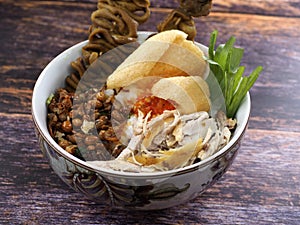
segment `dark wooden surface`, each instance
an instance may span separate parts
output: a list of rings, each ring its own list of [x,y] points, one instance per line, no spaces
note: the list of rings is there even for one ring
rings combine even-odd
[[[300,26],[300,4],[298,0],[267,0],[263,1],[241,0],[213,0],[213,11],[209,16],[196,19],[198,34],[196,40],[207,45],[210,32],[219,29],[219,42],[223,42],[233,35],[237,37],[237,44],[246,49],[243,64],[247,66],[247,72],[259,65],[264,65],[264,71],[251,91],[252,101],[252,112],[248,131],[238,156],[230,169],[218,183],[201,196],[186,204],[166,210],[154,212],[132,212],[111,210],[105,205],[94,204],[68,188],[51,170],[38,147],[30,113],[32,89],[39,74],[49,61],[66,48],[87,38],[87,31],[90,24],[90,14],[96,7],[96,0],[70,1],[18,1],[0,0],[0,160],[0,224],[163,224],[300,224],[300,218]],[[177,6],[177,0],[152,0],[152,15],[150,20],[138,30],[155,30],[155,24],[163,18],[172,8]]]

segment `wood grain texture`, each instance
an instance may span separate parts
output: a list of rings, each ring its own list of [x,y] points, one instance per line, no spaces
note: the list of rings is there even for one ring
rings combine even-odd
[[[296,0],[280,1],[282,0],[225,0],[227,1],[219,0],[213,0],[213,11],[223,12],[251,14],[255,14],[268,15],[284,17],[300,17],[300,2]]]
[[[291,17],[300,17],[300,2],[297,0],[289,0],[285,1],[279,0],[225,0],[227,1],[221,0],[213,0],[212,12],[228,12],[233,13],[254,14],[269,15]],[[164,8],[175,8],[179,6],[179,0],[166,0],[168,1],[162,0],[151,0],[151,7]]]
[[[299,224],[300,218],[300,141],[300,44],[300,30],[296,29],[300,21],[300,2],[295,0],[273,1],[231,0],[227,1],[215,0],[213,11],[209,16],[196,19],[198,33],[196,40],[207,45],[210,32],[215,29],[219,30],[219,44],[225,41],[232,35],[236,36],[238,45],[246,49],[243,61],[247,74],[258,65],[264,65],[264,71],[251,91],[252,103],[251,117],[243,145],[233,165],[220,181],[201,196],[190,202],[170,209],[155,212],[131,212],[112,210],[105,204],[96,204],[85,199],[64,184],[49,167],[38,146],[30,113],[32,89],[39,74],[49,61],[66,48],[87,38],[87,31],[90,24],[90,14],[96,7],[96,0],[72,1],[14,1],[0,0],[1,29],[0,42],[0,122],[0,224],[221,224]],[[174,0],[157,0],[151,1],[153,9],[150,20],[138,29],[156,31],[156,24],[164,18],[178,2]]]

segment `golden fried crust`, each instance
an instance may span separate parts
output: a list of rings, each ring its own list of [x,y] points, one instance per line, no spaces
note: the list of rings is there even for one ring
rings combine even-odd
[[[164,78],[155,83],[152,89],[152,94],[156,96],[176,103],[176,107],[178,111],[182,114],[190,114],[195,112],[204,111],[208,112],[210,109],[210,101],[209,96],[210,98],[209,88],[207,84],[201,77],[197,76],[190,76],[186,77],[182,76],[176,77]]]
[[[168,31],[165,31],[153,36],[146,41],[125,60],[107,79],[107,88],[114,89],[125,87],[142,78],[152,76],[165,77],[163,78],[178,76],[203,76],[206,69],[206,63],[203,57],[203,52],[191,41],[186,40],[187,36],[184,32],[177,30],[172,30]]]

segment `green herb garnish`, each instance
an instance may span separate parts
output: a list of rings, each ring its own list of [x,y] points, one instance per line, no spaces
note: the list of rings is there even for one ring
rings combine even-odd
[[[55,95],[51,93],[49,97],[48,97],[46,101],[46,104],[48,107],[51,102],[54,96]]]
[[[207,60],[210,65],[210,69],[214,74],[220,86],[224,96],[227,114],[227,117],[232,118],[234,117],[239,106],[241,102],[255,82],[263,68],[262,66],[258,66],[249,76],[243,76],[245,68],[244,66],[240,66],[241,60],[245,51],[241,48],[233,47],[236,40],[235,37],[230,37],[230,39],[224,44],[219,45],[215,51],[215,47],[218,33],[217,31],[213,31],[210,38],[209,51],[208,50],[209,57]]]

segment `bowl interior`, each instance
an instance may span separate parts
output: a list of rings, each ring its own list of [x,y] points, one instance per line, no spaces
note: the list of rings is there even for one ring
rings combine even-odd
[[[79,165],[90,170],[100,172],[87,163],[70,154],[63,149],[53,140],[48,131],[46,117],[47,119],[47,113],[46,100],[57,88],[64,87],[65,78],[71,71],[70,63],[81,56],[81,49],[88,41],[84,41],[73,46],[63,52],[53,59],[45,68],[40,75],[34,87],[32,99],[32,113],[34,121],[39,132],[48,144],[62,156]],[[237,121],[237,128],[230,142],[222,149],[213,155],[202,161],[193,165],[175,170],[163,172],[151,173],[152,174],[146,173],[135,174],[123,172],[129,176],[158,176],[169,175],[192,167],[205,165],[224,153],[237,141],[245,129],[247,124],[250,113],[250,95],[248,93],[242,102],[236,115]],[[139,32],[139,41],[144,40],[151,32]],[[103,170],[102,173],[107,173],[110,175],[120,174],[120,172],[113,173],[112,171],[107,171]],[[197,45],[206,53],[208,48],[200,44]]]

